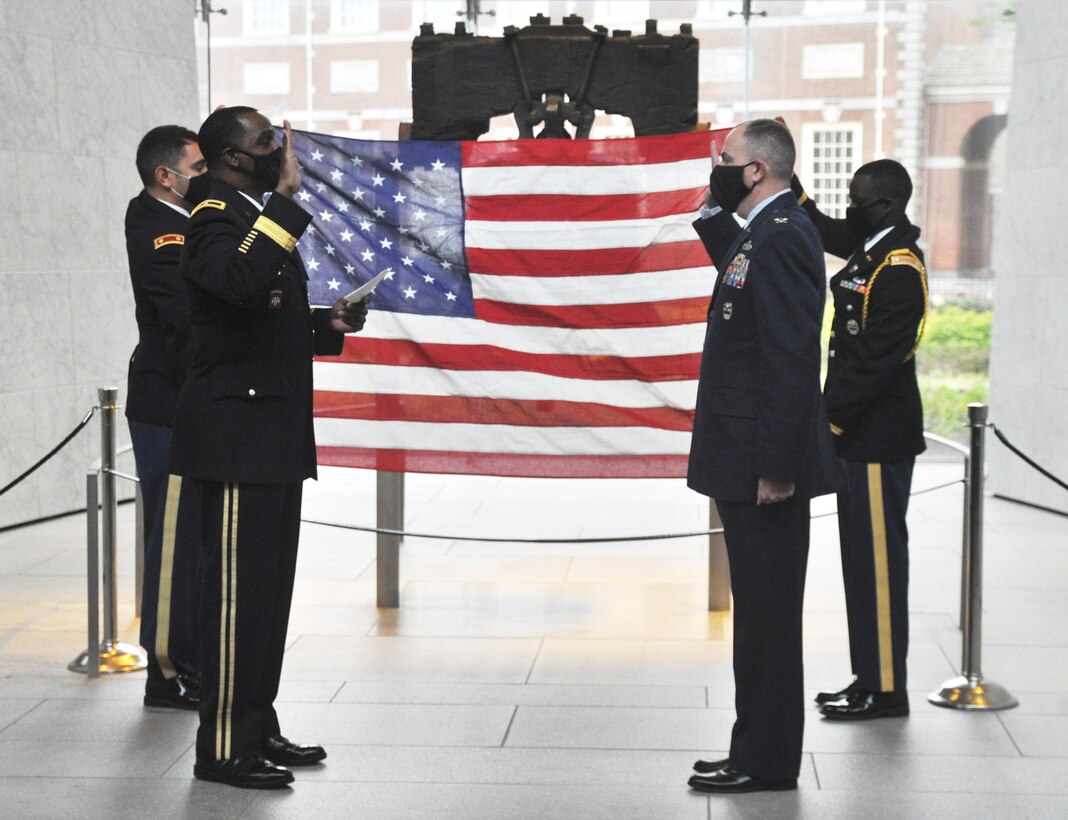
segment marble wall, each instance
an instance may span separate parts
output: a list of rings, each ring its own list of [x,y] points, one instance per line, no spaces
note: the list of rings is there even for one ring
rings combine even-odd
[[[193,4],[187,0],[4,0],[0,5],[0,102],[7,113],[0,148],[0,410],[0,485],[6,484],[60,442],[96,401],[98,386],[117,385],[125,395],[126,363],[137,339],[122,230],[126,203],[141,187],[133,162],[137,143],[149,127],[172,122],[195,128],[198,120]],[[97,419],[39,472],[0,498],[0,527],[84,508],[86,467],[99,453],[99,423]],[[120,445],[129,441],[124,419],[119,420]],[[131,456],[119,461],[132,472]]]
[[[1007,174],[992,247],[993,266],[998,280],[991,368],[990,419],[1022,450],[1062,479],[1068,480],[1068,334],[1064,326],[1068,297],[1068,231],[1065,226],[1065,181],[1068,177],[1068,155],[1062,150],[1068,136],[1068,98],[1063,89],[1068,71],[1068,5],[1058,0],[1018,0],[1014,79],[1008,121]],[[997,494],[1068,513],[1068,493],[1026,466],[990,435],[990,488]]]

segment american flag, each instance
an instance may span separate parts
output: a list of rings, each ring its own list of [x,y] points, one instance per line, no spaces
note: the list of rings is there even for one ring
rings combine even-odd
[[[677,477],[685,474],[702,342],[714,270],[690,225],[707,183],[711,145],[726,132],[706,131],[667,136],[609,140],[473,142],[364,141],[295,131],[294,147],[302,167],[303,185],[295,200],[315,216],[298,247],[309,271],[312,303],[327,306],[389,266],[393,271],[375,290],[365,330],[346,338],[344,353],[315,362],[315,424],[320,464],[395,471],[555,477]]]

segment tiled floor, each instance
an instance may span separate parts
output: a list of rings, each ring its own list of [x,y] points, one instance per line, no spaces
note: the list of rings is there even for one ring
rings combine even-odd
[[[856,725],[808,720],[799,791],[709,799],[685,786],[693,759],[725,751],[733,718],[729,615],[706,613],[704,539],[581,545],[495,544],[411,538],[402,549],[402,607],[396,611],[375,608],[375,545],[370,534],[306,524],[279,709],[287,735],[328,746],[327,764],[298,773],[293,790],[258,794],[194,781],[191,776],[195,715],[142,708],[142,674],[88,680],[65,669],[85,643],[84,515],[0,532],[0,817],[174,818],[613,818],[1041,818],[1068,817],[1068,519],[996,499],[987,499],[983,669],[1021,699],[1019,709],[975,715],[930,707],[925,696],[959,671],[960,487],[917,496],[911,508],[912,576],[911,717]],[[707,503],[676,481],[549,481],[412,475],[407,478],[407,527],[413,531],[494,536],[563,538],[689,531],[707,526]],[[806,682],[812,691],[846,683],[849,670],[835,520],[814,520],[806,609]],[[320,482],[306,486],[305,516],[310,519],[373,525],[375,476],[367,472],[326,469]],[[120,507],[119,619],[123,639],[133,640],[132,508]],[[960,466],[930,461],[920,464],[913,485],[919,490],[958,477]],[[823,498],[813,512],[833,510]]]

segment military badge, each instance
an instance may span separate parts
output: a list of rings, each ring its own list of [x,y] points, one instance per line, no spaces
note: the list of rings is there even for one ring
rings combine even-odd
[[[731,319],[733,312],[733,306],[732,302],[725,302],[722,309],[722,316],[724,320],[728,321]]]
[[[283,293],[281,289],[271,290],[269,297],[268,308],[272,310],[279,310],[282,306],[282,299]]]
[[[750,241],[746,241],[741,247],[742,252],[743,251],[748,251],[752,249],[752,242]]]
[[[847,331],[852,335],[856,335],[859,333],[860,329],[859,323],[854,319],[851,319],[847,322],[846,327]]]

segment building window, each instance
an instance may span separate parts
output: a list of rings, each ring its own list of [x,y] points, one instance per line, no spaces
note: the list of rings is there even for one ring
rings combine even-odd
[[[375,92],[379,90],[379,62],[375,60],[340,60],[330,62],[330,88],[332,93],[364,93]]]
[[[743,82],[745,74],[745,48],[701,48],[699,52],[699,83],[710,83]],[[749,70],[751,80],[753,68],[751,60]]]
[[[331,29],[337,31],[362,32],[373,32],[379,30],[379,0],[331,0]]]
[[[640,32],[644,33],[644,21],[650,17],[650,5],[649,0],[597,0],[594,7],[594,19],[588,23],[603,25],[610,29],[621,26],[641,26]]]
[[[827,124],[823,123],[808,123],[803,125],[803,147],[800,179],[806,190],[815,200],[824,213],[835,218],[844,218],[848,200],[849,182],[860,163],[862,127],[860,123]]]
[[[245,0],[244,7],[244,30],[246,34],[289,34],[289,0]]]
[[[867,4],[864,0],[806,0],[803,9],[803,14],[809,16],[838,16],[865,13]]]
[[[864,78],[864,42],[805,45],[802,54],[802,78],[806,80]]]
[[[243,67],[244,77],[244,93],[252,95],[260,94],[285,95],[290,92],[290,64],[283,62],[256,62],[254,63],[245,63]]]
[[[736,0],[698,0],[695,14],[695,18],[712,22],[726,22],[729,18],[729,12],[740,12],[741,4]]]

